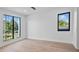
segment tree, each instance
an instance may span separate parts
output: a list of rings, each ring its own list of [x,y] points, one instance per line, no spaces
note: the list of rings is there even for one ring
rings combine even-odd
[[[60,21],[59,22],[59,26],[63,26],[61,27],[67,26],[68,23],[62,20]]]
[[[5,23],[5,31],[7,32],[11,32],[13,28],[13,24],[12,26],[13,22],[11,21],[12,22],[4,21]]]

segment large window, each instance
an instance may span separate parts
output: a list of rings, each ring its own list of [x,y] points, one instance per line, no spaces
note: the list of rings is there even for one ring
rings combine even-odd
[[[21,36],[21,17],[16,16],[4,15],[3,20],[3,24],[4,30],[3,31],[4,37],[3,35],[4,41],[5,41],[13,39],[15,39]]]

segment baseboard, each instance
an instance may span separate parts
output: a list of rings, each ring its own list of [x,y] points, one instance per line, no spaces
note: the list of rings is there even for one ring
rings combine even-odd
[[[72,42],[68,42],[60,41],[50,39],[40,38],[32,38],[28,37],[27,39],[29,39],[40,40],[50,41],[62,43],[73,44]]]
[[[78,49],[76,46],[75,47],[73,43],[65,42],[52,40],[48,39],[50,40],[42,38],[41,39],[39,38],[26,38],[28,39],[39,40],[47,41],[51,41],[61,43],[72,44],[75,49],[79,51],[79,47]]]
[[[2,47],[12,44],[25,39],[26,38],[21,38],[17,39],[9,41],[3,42],[0,46],[1,47]]]

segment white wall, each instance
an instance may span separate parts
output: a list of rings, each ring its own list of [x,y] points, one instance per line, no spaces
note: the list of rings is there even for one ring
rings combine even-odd
[[[78,12],[77,14],[78,11],[76,10],[79,8],[74,8],[74,14],[73,27],[73,44],[75,48],[79,48],[77,46],[77,19],[78,21],[77,17]]]
[[[78,48],[79,50],[79,8],[77,8],[77,39],[75,40],[76,42],[76,48]]]
[[[8,44],[11,42],[21,39],[26,38],[26,16],[19,14],[18,13],[7,10],[0,9],[0,46]],[[21,37],[14,40],[12,40],[8,42],[3,42],[3,14],[11,15],[16,16],[20,16],[21,18]]]
[[[45,11],[46,10],[40,11],[39,11],[27,17],[28,26],[27,24],[28,33],[27,34],[28,38],[33,39],[37,39],[46,40],[53,41],[62,42],[69,43],[73,43],[73,27],[74,13],[74,8],[52,8],[51,6],[51,8]],[[66,31],[58,32],[57,29],[57,15],[58,13],[69,12],[70,11],[71,12],[71,16],[69,17],[71,17],[70,22],[70,31],[66,32],[68,31],[64,32]]]

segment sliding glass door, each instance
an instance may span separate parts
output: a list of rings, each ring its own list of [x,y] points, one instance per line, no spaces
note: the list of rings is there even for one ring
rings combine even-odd
[[[21,20],[20,22],[21,18],[19,17],[7,15],[4,15],[3,20],[3,24],[4,30],[3,28],[3,33],[4,37],[3,35],[4,41],[15,39],[21,36]]]
[[[17,38],[21,36],[21,18],[19,17],[14,17],[14,38]]]
[[[13,30],[13,17],[11,16],[6,16],[8,15],[4,16],[3,20],[4,30],[3,28],[4,35],[3,37],[5,41],[6,40],[14,39]]]

